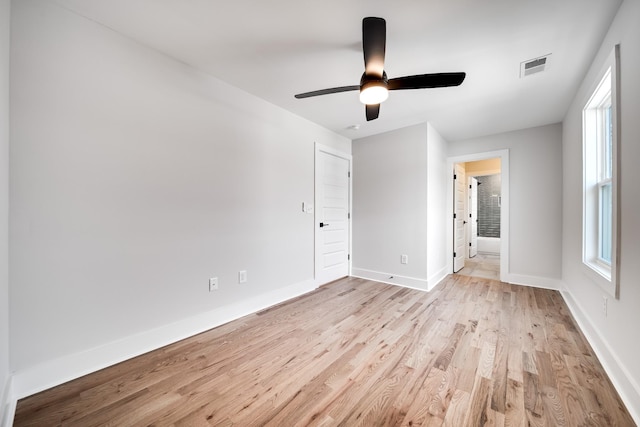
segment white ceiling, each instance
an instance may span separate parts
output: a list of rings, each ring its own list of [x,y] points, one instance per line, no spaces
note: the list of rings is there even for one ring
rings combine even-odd
[[[319,1],[298,0],[55,0],[60,4],[129,37],[294,113],[350,138],[354,139],[428,121],[447,139],[452,141],[561,121],[621,1],[617,0],[330,0]],[[382,106],[379,119],[367,123],[356,91],[299,100],[293,94],[332,87],[358,84],[364,67],[361,48],[361,19],[366,16],[380,16],[387,20],[386,70],[389,77],[436,72],[466,71],[468,77],[460,87],[393,92]],[[519,75],[520,62],[551,53],[546,71],[521,79]],[[357,131],[348,128],[355,123],[361,126]]]

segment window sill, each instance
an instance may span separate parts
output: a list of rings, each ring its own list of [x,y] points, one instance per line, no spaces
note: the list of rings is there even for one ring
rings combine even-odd
[[[584,271],[585,275],[593,282],[600,286],[605,291],[615,298],[616,296],[615,287],[611,278],[611,269],[599,264],[594,262],[592,263],[583,261]]]

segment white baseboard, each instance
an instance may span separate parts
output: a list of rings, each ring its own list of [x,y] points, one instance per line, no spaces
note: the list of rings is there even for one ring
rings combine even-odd
[[[501,280],[508,283],[548,289],[555,290],[559,290],[563,289],[563,285],[561,279],[548,278],[544,277],[533,276],[518,274],[507,273],[504,277],[501,277]]]
[[[14,394],[12,390],[13,377],[10,376],[7,380],[3,387],[2,394],[0,400],[0,427],[11,427],[13,424],[17,400],[13,398]]]
[[[305,281],[252,297],[237,303],[216,309],[170,324],[134,335],[91,349],[46,362],[23,371],[16,372],[13,377],[13,388],[10,399],[14,401],[115,364],[189,337],[247,315],[251,314],[317,289],[314,279]]]
[[[449,270],[447,266],[444,266],[441,270],[432,275],[428,278],[427,285],[428,286],[427,290],[430,291],[433,289],[443,280],[449,275]]]
[[[428,281],[424,279],[410,277],[370,270],[357,268],[352,268],[351,276],[384,283],[401,286],[413,289],[425,291],[429,290]]]
[[[613,348],[609,344],[605,337],[602,336],[594,325],[589,316],[576,301],[566,287],[562,286],[564,290],[560,293],[584,335],[596,354],[599,360],[636,424],[640,426],[640,385],[633,379],[625,365],[621,362]]]

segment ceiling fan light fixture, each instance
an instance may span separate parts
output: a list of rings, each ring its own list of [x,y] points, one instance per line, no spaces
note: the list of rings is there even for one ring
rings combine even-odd
[[[376,83],[372,82],[372,83],[365,86],[361,88],[360,95],[360,101],[364,104],[370,105],[379,104],[385,101],[388,97],[388,90],[386,86],[381,82]]]
[[[375,17],[365,17],[362,22],[362,44],[365,70],[358,85],[336,87],[293,95],[298,99],[349,91],[360,90],[359,99],[365,106],[365,115],[368,122],[379,118],[380,104],[388,98],[390,90],[421,89],[447,87],[460,85],[465,79],[466,73],[462,72],[444,73],[432,73],[399,77],[389,80],[384,69],[386,34],[386,22],[383,18]]]

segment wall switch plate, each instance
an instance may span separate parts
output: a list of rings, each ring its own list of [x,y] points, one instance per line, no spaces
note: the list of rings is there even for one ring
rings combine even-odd
[[[238,281],[240,284],[248,282],[247,281],[247,271],[245,270],[241,270],[243,271],[239,271],[238,276]]]
[[[216,277],[209,279],[209,290],[210,292],[215,291],[219,289],[218,278]]]
[[[401,264],[408,264],[408,255],[404,254],[402,254],[401,257]]]

